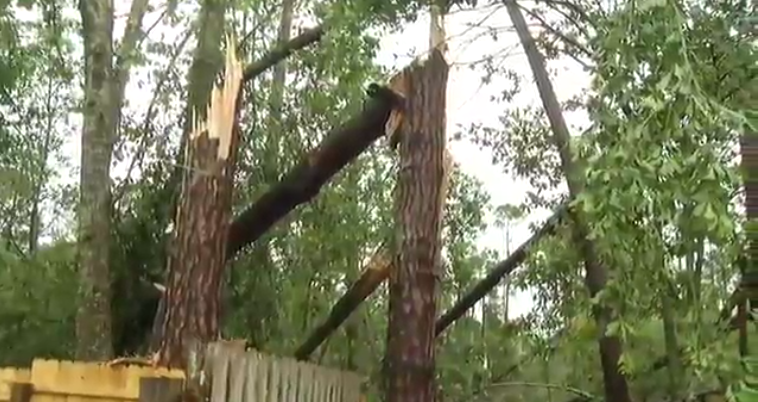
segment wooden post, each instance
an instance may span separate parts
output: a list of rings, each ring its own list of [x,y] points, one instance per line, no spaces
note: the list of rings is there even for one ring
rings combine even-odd
[[[10,402],[30,402],[33,392],[33,385],[29,383],[21,382],[12,382],[10,385]]]
[[[385,373],[387,377],[386,400],[390,402],[411,401],[420,402],[433,401],[435,397],[435,334],[436,304],[441,256],[441,223],[445,174],[445,133],[446,85],[449,68],[440,49],[435,47],[426,61],[411,68],[406,75],[406,101],[398,141],[399,165],[396,208],[396,253],[391,267],[389,285],[390,293],[387,350]]]
[[[183,391],[183,382],[181,379],[160,377],[145,377],[140,378],[139,389],[139,402],[176,402],[183,401],[182,397]]]

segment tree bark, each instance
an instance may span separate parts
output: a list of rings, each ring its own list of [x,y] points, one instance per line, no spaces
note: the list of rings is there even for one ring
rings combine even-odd
[[[184,119],[177,163],[168,180],[170,191],[171,212],[174,216],[174,223],[177,228],[181,223],[177,221],[180,217],[179,209],[182,202],[181,196],[183,190],[179,184],[186,178],[187,167],[191,165],[187,159],[189,142],[189,137],[195,123],[205,121],[207,108],[215,80],[223,65],[223,57],[221,47],[227,0],[203,0],[197,21],[199,28],[197,35],[197,45],[194,52],[188,75],[188,85],[187,102],[184,112]],[[168,309],[165,305],[167,294],[160,302],[154,322],[151,338],[150,350],[156,350],[159,346],[163,337],[162,330]]]
[[[113,56],[113,0],[95,2],[80,0],[79,8],[82,19],[82,30],[85,58],[85,77],[81,155],[78,248],[80,264],[80,302],[76,320],[77,340],[77,359],[106,359],[112,356],[111,333],[109,256],[108,251],[110,239],[110,167],[114,133],[111,129],[115,122],[113,90],[111,83],[113,76],[112,60]]]
[[[758,136],[753,133],[745,133],[740,142],[740,151],[744,174],[745,204],[747,219],[746,232],[747,248],[741,273],[741,278],[739,286],[739,294],[737,302],[738,311],[736,320],[739,331],[739,346],[740,356],[748,355],[748,333],[747,329],[748,311],[753,311],[758,308],[758,263],[758,233],[756,233],[755,226],[758,222]]]
[[[221,50],[221,44],[223,33],[226,9],[228,0],[202,0],[196,24],[199,28],[197,35],[197,43],[187,77],[187,102],[183,115],[183,126],[176,166],[172,171],[168,181],[170,189],[172,210],[174,217],[178,216],[177,211],[181,189],[180,184],[185,172],[184,171],[186,151],[188,144],[188,137],[195,121],[204,121],[206,109],[215,79],[223,67],[223,56]]]
[[[676,289],[670,278],[666,278],[666,289],[662,296],[662,305],[661,303],[666,356],[667,356],[669,380],[669,395],[672,401],[677,401],[681,400],[680,395],[682,389],[681,385],[683,376],[683,369],[678,337],[676,314],[674,303],[676,297],[675,293]],[[665,262],[662,257],[662,268],[665,269]]]
[[[286,60],[283,60],[275,65],[273,73],[272,89],[270,98],[271,114],[272,119],[278,122],[281,117],[281,110],[283,103],[285,85],[287,70],[287,65]],[[282,11],[278,33],[277,42],[277,48],[282,48],[290,41],[292,22],[294,14],[294,0],[283,0],[282,5]]]
[[[584,190],[584,180],[573,159],[570,148],[570,135],[559,104],[545,67],[545,62],[529,32],[527,24],[515,0],[503,0],[526,54],[553,132],[553,141],[558,149],[564,174],[568,185],[570,198],[574,198]],[[612,319],[613,311],[607,306],[598,305],[592,309],[600,333],[599,350],[604,380],[605,396],[607,401],[622,402],[631,402],[627,380],[619,367],[619,360],[622,353],[622,345],[619,337],[606,335],[606,329]],[[569,209],[569,214],[572,220],[572,235],[584,258],[586,275],[585,280],[590,296],[595,297],[607,284],[608,269],[601,261],[594,243],[588,240],[589,226],[581,210]]]
[[[106,359],[112,356],[111,284],[109,261],[111,222],[110,164],[114,145],[117,138],[125,87],[130,71],[132,54],[141,35],[140,27],[147,7],[147,0],[134,0],[131,7],[121,48],[115,53],[113,45],[113,0],[97,2],[80,0],[79,9],[82,19],[82,31],[85,59],[85,73],[80,190],[78,249],[80,260],[80,307],[77,312],[77,359]],[[117,60],[114,67],[113,60],[115,55]]]
[[[396,245],[398,249],[390,274],[389,289],[389,320],[385,374],[388,378],[386,400],[390,402],[409,401],[435,401],[435,333],[436,301],[440,271],[442,191],[444,177],[446,88],[448,66],[441,51],[435,48],[424,64],[412,66],[406,73],[406,100],[399,144],[399,168],[396,209],[397,231]]]
[[[177,226],[168,265],[168,284],[165,296],[165,317],[162,323],[162,335],[157,353],[157,365],[183,368],[187,358],[185,349],[188,341],[206,343],[218,339],[223,270],[226,262],[225,246],[231,214],[232,191],[239,132],[237,117],[239,88],[241,84],[242,67],[232,50],[227,54],[227,69],[224,87],[215,89],[207,115],[209,121],[192,131],[189,137],[187,160],[191,169],[186,173],[183,181],[181,202],[177,212]]]

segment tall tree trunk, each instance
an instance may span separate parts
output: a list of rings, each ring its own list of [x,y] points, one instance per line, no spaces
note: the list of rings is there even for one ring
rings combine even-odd
[[[77,313],[77,349],[76,354],[78,359],[106,359],[112,356],[111,333],[109,256],[110,226],[110,167],[114,136],[111,127],[115,125],[113,87],[112,89],[113,71],[112,65],[113,53],[112,31],[113,27],[113,0],[98,2],[80,0],[79,7],[82,19],[82,30],[85,58],[85,77],[81,155],[78,248],[80,264],[80,304]]]
[[[747,329],[748,313],[748,305],[752,311],[758,307],[758,263],[758,233],[755,228],[758,223],[758,136],[754,133],[747,133],[741,138],[740,151],[744,173],[745,201],[747,220],[745,233],[747,238],[747,251],[745,257],[745,263],[741,273],[740,292],[737,302],[738,311],[737,316],[737,321],[739,328],[739,346],[740,356],[748,355],[748,333]]]
[[[281,119],[281,111],[283,103],[286,76],[287,72],[287,65],[286,60],[283,60],[273,67],[273,78],[270,99],[270,108],[271,120],[275,123],[279,123]],[[277,42],[277,47],[283,46],[291,39],[291,30],[294,11],[295,0],[283,0],[282,5],[282,11],[278,33]],[[271,135],[270,138],[276,138]]]
[[[389,402],[414,401],[435,401],[437,391],[435,384],[435,324],[441,267],[441,231],[446,189],[446,126],[446,91],[449,68],[444,57],[444,27],[440,10],[433,5],[430,28],[430,57],[421,65],[414,65],[404,73],[406,102],[400,129],[396,214],[396,252],[389,279],[389,318],[387,347],[385,360],[387,381],[385,400]]]
[[[529,61],[553,134],[553,141],[559,151],[562,167],[569,190],[570,199],[573,199],[584,190],[585,183],[581,173],[573,160],[570,147],[570,135],[558,101],[546,70],[544,58],[537,48],[522,14],[515,0],[504,0],[507,9]],[[603,373],[606,401],[621,402],[631,402],[626,376],[619,369],[619,360],[622,353],[622,345],[619,337],[606,335],[606,329],[612,318],[612,311],[609,307],[598,305],[592,309],[600,333],[599,348]],[[594,243],[588,240],[588,224],[581,210],[569,208],[569,214],[573,222],[572,229],[573,240],[582,253],[584,260],[586,274],[585,281],[591,297],[595,297],[607,284],[608,269],[600,260]]]
[[[47,169],[47,161],[49,156],[54,127],[53,128],[54,117],[56,112],[52,106],[54,74],[52,65],[48,71],[46,100],[45,109],[45,133],[41,148],[38,162],[39,168],[33,181],[32,207],[30,212],[29,223],[28,248],[29,255],[33,255],[37,252],[39,236],[41,229],[41,223],[39,206],[42,200],[42,191],[44,187],[45,170]],[[46,19],[46,28],[54,32],[54,22]],[[55,11],[46,11],[52,14]],[[51,18],[57,18],[56,15]]]
[[[194,122],[201,122],[206,120],[207,106],[209,102],[215,79],[223,66],[223,57],[221,44],[223,33],[227,0],[203,0],[197,21],[199,28],[197,35],[197,45],[194,52],[188,75],[188,86],[187,103],[184,113],[184,120],[177,167],[172,171],[168,186],[174,219],[175,228],[182,224],[178,220],[181,215],[179,205],[183,202],[180,198],[184,189],[179,184],[186,180],[187,166],[191,166],[187,151]],[[150,349],[155,350],[160,347],[163,336],[162,330],[166,319],[165,315],[168,310],[167,301],[168,294],[165,294],[160,303],[154,322]],[[169,260],[176,251],[169,250]],[[170,248],[177,247],[177,244],[170,244]]]
[[[670,278],[666,278],[666,288],[662,295],[662,315],[664,334],[666,357],[667,355],[669,378],[669,395],[672,401],[681,401],[680,394],[682,390],[681,383],[683,376],[682,365],[678,337],[676,314],[674,303],[676,296],[676,289]],[[665,269],[664,265],[661,269]]]
[[[263,169],[265,184],[269,184],[277,181],[280,170],[279,162],[280,150],[280,144],[282,136],[287,134],[283,131],[282,116],[282,110],[284,102],[285,87],[287,71],[287,64],[285,59],[281,61],[273,67],[273,77],[269,99],[269,126],[267,137]],[[290,40],[292,22],[294,11],[294,0],[283,0],[282,5],[282,13],[280,19],[276,47],[282,46]]]
[[[96,1],[80,0],[79,6],[82,22],[85,62],[85,76],[80,187],[78,246],[80,269],[80,304],[77,314],[77,359],[106,359],[112,356],[111,299],[109,257],[111,222],[110,166],[113,147],[117,137],[125,86],[128,78],[132,53],[141,34],[140,27],[147,5],[147,0],[136,0],[132,3],[121,48],[115,53],[113,46],[113,0]],[[115,55],[117,60],[114,67],[113,60]]]
[[[184,160],[190,162],[191,169],[184,177],[175,233],[168,265],[168,284],[165,296],[166,306],[157,358],[157,365],[183,368],[187,361],[186,348],[188,341],[205,343],[218,339],[222,281],[226,258],[226,242],[231,216],[232,191],[239,132],[237,121],[237,111],[240,104],[238,96],[242,77],[242,66],[236,58],[234,44],[227,44],[227,69],[223,87],[214,90],[206,121],[197,126],[189,136],[188,153]]]

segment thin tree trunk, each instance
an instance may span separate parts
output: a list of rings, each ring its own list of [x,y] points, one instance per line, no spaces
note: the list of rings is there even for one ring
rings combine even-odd
[[[511,277],[509,276],[504,279],[505,284],[504,285],[504,301],[503,322],[506,323],[508,322],[510,315],[510,298],[512,283]],[[507,224],[505,229],[506,231],[506,238],[505,245],[506,255],[511,255],[510,239],[510,224]]]
[[[272,89],[270,97],[270,107],[271,119],[276,122],[280,122],[281,116],[281,110],[283,103],[286,76],[287,72],[287,65],[286,60],[283,60],[274,67],[273,74]],[[282,5],[282,11],[278,33],[277,42],[277,47],[283,46],[290,41],[291,35],[291,30],[294,13],[295,0],[283,0]]]
[[[108,253],[110,238],[110,167],[114,136],[111,128],[114,124],[113,71],[112,65],[113,51],[112,31],[113,27],[113,1],[109,0],[97,3],[84,0],[80,0],[79,7],[82,19],[85,60],[85,76],[81,162],[78,249],[80,265],[80,302],[77,314],[77,359],[106,359],[112,356],[111,333],[109,257]]]
[[[264,174],[265,184],[269,184],[278,179],[278,174],[280,170],[279,162],[280,150],[279,146],[282,136],[287,134],[283,131],[282,116],[282,110],[284,98],[287,69],[287,65],[286,60],[282,60],[273,68],[273,77],[269,99],[269,124],[264,158],[265,162],[263,166]],[[287,43],[290,39],[292,22],[294,11],[294,0],[283,0],[282,4],[282,8],[276,46],[279,47]]]
[[[507,10],[526,53],[540,93],[553,133],[553,141],[558,149],[564,174],[568,185],[570,198],[573,199],[584,190],[584,181],[573,159],[570,148],[570,135],[558,101],[547,73],[544,60],[531,36],[523,16],[515,0],[504,0]],[[619,360],[622,353],[622,347],[620,338],[606,335],[606,329],[612,318],[612,309],[604,306],[597,306],[592,310],[600,333],[599,348],[603,373],[606,400],[616,402],[631,402],[627,379],[619,368]],[[600,260],[594,243],[588,240],[588,224],[581,211],[569,209],[569,213],[573,221],[573,239],[583,254],[586,274],[586,285],[592,298],[606,286],[608,270]]]
[[[444,27],[439,9],[433,5],[430,29],[430,57],[424,64],[412,66],[405,74],[406,103],[400,130],[396,215],[397,223],[396,252],[389,279],[389,317],[387,347],[385,360],[387,381],[385,400],[389,402],[411,402],[434,401],[437,393],[435,385],[435,323],[441,266],[441,231],[446,189],[446,117],[446,89],[449,68],[444,57]]]
[[[80,190],[78,245],[80,264],[80,307],[77,312],[77,359],[106,359],[112,356],[111,291],[109,261],[111,222],[110,163],[114,144],[117,138],[125,85],[128,78],[131,56],[140,35],[140,26],[147,4],[147,0],[135,0],[132,4],[122,45],[118,53],[113,50],[113,0],[106,0],[98,2],[80,0],[79,9],[82,19],[82,31],[85,59],[85,73]],[[115,67],[112,61],[117,55]]]
[[[753,133],[748,133],[742,136],[740,151],[744,171],[745,201],[747,220],[746,230],[747,250],[745,257],[745,264],[741,273],[740,290],[737,303],[738,310],[737,319],[739,330],[739,350],[741,356],[746,356],[748,352],[748,333],[747,328],[748,314],[748,305],[750,310],[758,308],[758,260],[758,234],[755,229],[756,222],[758,222],[758,136]]]
[[[41,195],[44,185],[45,170],[47,169],[47,160],[49,156],[50,148],[50,144],[53,134],[54,129],[53,124],[55,111],[52,106],[53,88],[53,84],[54,76],[52,71],[48,71],[46,102],[45,111],[46,117],[44,138],[39,158],[39,170],[36,174],[33,184],[32,205],[29,221],[28,251],[30,256],[36,253],[38,246],[38,242],[41,226],[39,208],[41,201]]]
[[[669,394],[672,402],[680,400],[681,386],[681,381],[683,377],[682,366],[677,330],[676,313],[674,305],[675,295],[675,287],[668,277],[666,280],[666,289],[662,295],[662,314],[664,334],[665,346],[668,364],[669,380]]]

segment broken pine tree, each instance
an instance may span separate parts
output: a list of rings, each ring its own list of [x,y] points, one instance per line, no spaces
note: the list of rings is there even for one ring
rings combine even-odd
[[[220,298],[222,273],[226,262],[226,245],[230,220],[233,183],[239,133],[237,114],[240,88],[243,74],[242,65],[235,54],[235,46],[228,44],[223,87],[214,87],[205,122],[196,122],[189,139],[182,183],[181,196],[176,220],[177,224],[170,250],[165,298],[165,313],[160,328],[159,346],[156,355],[158,365],[183,368],[186,359],[186,341],[206,343],[218,339],[219,333]]]
[[[385,400],[389,402],[421,401],[434,401],[436,396],[435,375],[435,324],[441,267],[441,233],[445,186],[446,114],[446,93],[449,68],[444,55],[444,33],[440,9],[432,5],[430,56],[425,61],[412,66],[404,75],[405,100],[398,140],[398,174],[396,196],[394,255],[389,277],[389,316],[384,373],[386,384]]]

